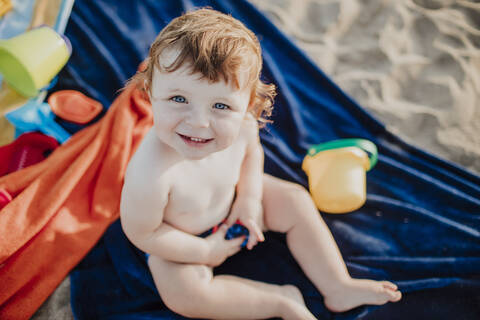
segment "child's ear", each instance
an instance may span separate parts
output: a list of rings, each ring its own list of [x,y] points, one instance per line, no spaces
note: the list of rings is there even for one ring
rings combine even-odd
[[[144,72],[147,68],[149,60],[149,58],[146,58],[146,59],[142,61],[139,65],[137,69],[137,71],[142,72]]]

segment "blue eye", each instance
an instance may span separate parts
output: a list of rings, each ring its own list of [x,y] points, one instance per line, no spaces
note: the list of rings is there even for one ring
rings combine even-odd
[[[171,100],[178,103],[184,103],[186,102],[186,98],[185,98],[182,96],[175,96],[170,99]]]
[[[215,109],[226,110],[231,108],[229,106],[222,103],[215,103],[214,106]]]

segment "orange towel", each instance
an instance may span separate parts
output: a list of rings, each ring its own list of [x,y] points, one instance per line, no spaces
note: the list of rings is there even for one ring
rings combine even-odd
[[[141,140],[152,124],[151,106],[145,93],[137,89],[131,84],[118,96],[104,117],[99,121],[74,135],[63,145],[58,148],[45,160],[37,164],[0,178],[0,189],[11,195],[14,199],[0,211],[0,319],[25,319],[31,317],[34,313],[67,275],[80,261],[96,243],[110,224],[119,217],[119,203],[124,174],[128,161],[138,146]]]

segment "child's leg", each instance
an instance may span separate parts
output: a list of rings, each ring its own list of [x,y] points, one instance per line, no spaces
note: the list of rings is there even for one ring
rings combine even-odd
[[[180,264],[164,260],[153,255],[149,257],[148,264],[158,291],[164,303],[173,311],[187,317],[213,319],[261,319],[277,317],[288,319],[316,319],[306,308],[300,291],[295,286],[278,286],[227,275],[213,276],[211,268],[201,265]]]
[[[287,233],[287,243],[293,255],[305,273],[314,284],[324,297],[326,306],[332,311],[345,311],[363,304],[374,304],[379,305],[390,301],[394,302],[400,300],[401,294],[393,283],[385,281],[379,281],[352,279],[349,274],[340,252],[327,226],[321,217],[308,192],[301,186],[265,174],[264,178],[263,199],[265,227],[269,230]]]

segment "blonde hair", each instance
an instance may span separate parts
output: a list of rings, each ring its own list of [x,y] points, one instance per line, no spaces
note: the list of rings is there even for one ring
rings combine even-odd
[[[271,84],[265,84],[260,79],[260,74],[262,67],[262,61],[260,44],[254,33],[247,28],[239,21],[230,16],[208,8],[202,8],[185,14],[172,20],[159,34],[151,46],[144,70],[136,73],[129,82],[136,82],[150,93],[154,67],[163,72],[174,72],[186,62],[191,65],[192,73],[198,73],[210,81],[215,82],[223,80],[236,86],[240,90],[238,75],[244,71],[248,71],[247,81],[243,84],[243,88],[251,88],[249,111],[253,114],[261,126],[268,122],[267,117],[271,116],[273,101],[275,94],[275,86]],[[161,64],[159,58],[166,49],[177,49],[179,53],[175,60],[168,66]]]

